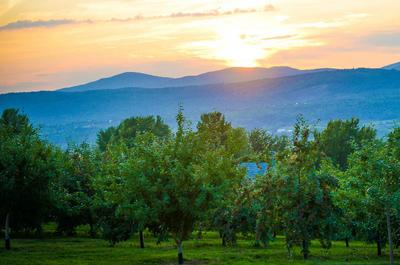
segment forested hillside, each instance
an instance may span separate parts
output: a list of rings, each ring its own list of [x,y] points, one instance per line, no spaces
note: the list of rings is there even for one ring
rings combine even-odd
[[[319,120],[318,126],[324,126],[329,119],[359,117],[362,123],[372,123],[378,130],[378,134],[383,135],[389,131],[400,116],[400,71],[376,69],[347,70],[325,71],[271,79],[264,79],[246,82],[227,84],[214,84],[198,86],[174,87],[149,89],[145,88],[126,88],[107,90],[96,90],[84,92],[45,92],[17,93],[0,95],[0,110],[11,107],[19,109],[30,116],[34,124],[42,128],[42,134],[53,142],[65,146],[67,142],[87,140],[93,143],[98,130],[118,123],[129,116],[142,115],[161,115],[170,126],[174,127],[174,117],[179,104],[184,105],[187,116],[196,122],[201,113],[216,110],[223,112],[235,125],[250,129],[258,127],[267,129],[274,133],[288,133],[298,114],[302,114],[314,124]]]

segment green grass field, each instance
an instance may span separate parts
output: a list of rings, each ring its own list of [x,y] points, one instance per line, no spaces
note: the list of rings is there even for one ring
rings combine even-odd
[[[7,265],[64,264],[62,265],[82,264],[151,265],[155,264],[161,265],[177,264],[177,253],[172,240],[157,245],[155,239],[146,234],[145,242],[147,247],[141,250],[136,235],[129,241],[118,244],[114,247],[110,247],[108,243],[101,239],[92,239],[85,237],[81,233],[76,237],[47,237],[47,239],[13,239],[11,251],[0,250],[0,265]],[[254,248],[251,241],[239,237],[237,247],[222,247],[218,234],[208,231],[200,241],[192,240],[184,242],[185,264],[195,265],[199,264],[220,265],[230,264],[247,265],[268,264],[272,265],[303,264],[327,264],[331,265],[338,264],[375,264],[388,264],[387,250],[384,249],[382,258],[377,256],[375,245],[371,245],[360,242],[351,242],[350,247],[346,248],[344,242],[333,242],[333,247],[329,250],[322,249],[317,241],[313,242],[311,248],[311,255],[308,261],[303,260],[299,248],[294,249],[292,258],[288,258],[283,238],[279,237],[267,248]],[[396,249],[396,261],[400,258]]]

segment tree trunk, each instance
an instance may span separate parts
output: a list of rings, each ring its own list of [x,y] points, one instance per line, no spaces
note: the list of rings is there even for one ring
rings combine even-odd
[[[183,242],[179,242],[178,245],[178,264],[184,264],[183,254],[182,243]]]
[[[349,239],[347,238],[345,239],[346,247],[347,249],[349,246]]]
[[[5,227],[5,248],[6,250],[10,250],[11,246],[10,238],[10,234],[9,219],[10,214],[8,213],[6,214]]]
[[[228,239],[228,235],[227,237],[228,233],[228,223],[226,223],[223,225],[222,238],[222,246],[226,246],[228,242],[227,243]]]
[[[392,265],[394,264],[393,247],[392,237],[391,226],[390,214],[387,210],[386,215],[387,225],[387,229],[389,245],[389,251],[390,261],[390,265]]]
[[[37,226],[36,230],[36,234],[38,238],[43,239],[43,230],[41,225]]]
[[[202,239],[202,223],[199,224],[199,229],[197,234],[197,238],[195,239],[199,240]]]
[[[144,248],[144,240],[143,231],[141,230],[139,231],[140,243],[140,248]]]
[[[227,245],[226,242],[226,238],[225,234],[222,234],[222,246],[226,246]]]
[[[90,228],[89,235],[91,238],[95,238],[96,236],[96,234],[94,230],[94,226],[92,222],[89,223]]]
[[[309,253],[308,246],[308,242],[305,240],[303,240],[302,245],[303,250],[302,248],[302,250],[304,259],[308,259],[308,251]]]
[[[95,226],[94,223],[92,214],[90,214],[89,217],[89,223],[90,229],[89,234],[91,238],[95,238],[96,236]]]
[[[254,246],[256,247],[260,247],[261,246],[260,241],[260,229],[257,228],[255,232],[255,242]]]
[[[377,252],[378,256],[381,256],[382,255],[382,251],[381,240],[380,232],[378,230],[377,238],[376,243],[377,241]]]

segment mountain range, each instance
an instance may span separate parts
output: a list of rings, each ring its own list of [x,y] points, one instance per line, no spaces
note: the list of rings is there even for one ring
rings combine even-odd
[[[236,67],[206,73],[194,76],[186,76],[178,78],[161,77],[137,72],[128,72],[117,75],[111,77],[103,78],[99,80],[81,85],[60,89],[60,91],[69,92],[80,92],[92,90],[111,89],[116,89],[128,87],[154,88],[169,87],[176,87],[193,86],[226,83],[235,83],[267,78],[275,78],[323,71],[334,70],[332,69],[323,69],[301,70],[289,67],[276,67],[266,68],[256,67],[252,68]]]
[[[33,122],[41,128],[42,135],[52,142],[64,146],[67,142],[94,141],[98,130],[110,126],[114,126],[127,117],[139,115],[160,115],[174,128],[174,120],[179,104],[183,105],[185,115],[195,124],[201,113],[215,110],[223,112],[234,125],[251,129],[256,127],[265,128],[274,133],[289,133],[297,116],[301,114],[318,128],[323,127],[329,119],[357,117],[365,124],[371,124],[376,127],[380,135],[386,134],[400,119],[400,72],[394,64],[380,69],[361,68],[357,69],[330,69],[300,70],[288,67],[256,68],[231,68],[199,75],[176,78],[161,77],[137,73],[126,73],[78,86],[51,91],[0,94],[0,110],[11,107],[19,108],[30,117]]]

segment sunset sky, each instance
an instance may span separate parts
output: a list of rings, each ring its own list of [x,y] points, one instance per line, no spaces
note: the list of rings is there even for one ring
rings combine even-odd
[[[20,91],[49,90],[82,83],[128,71],[136,71],[165,76],[180,76],[199,73],[234,66],[258,66],[265,67],[284,65],[300,68],[336,67],[341,68],[366,67],[380,67],[400,60],[400,0],[341,0],[331,1],[309,0],[225,0],[216,1],[204,0],[170,0],[166,1],[138,0],[0,0],[0,93]]]

